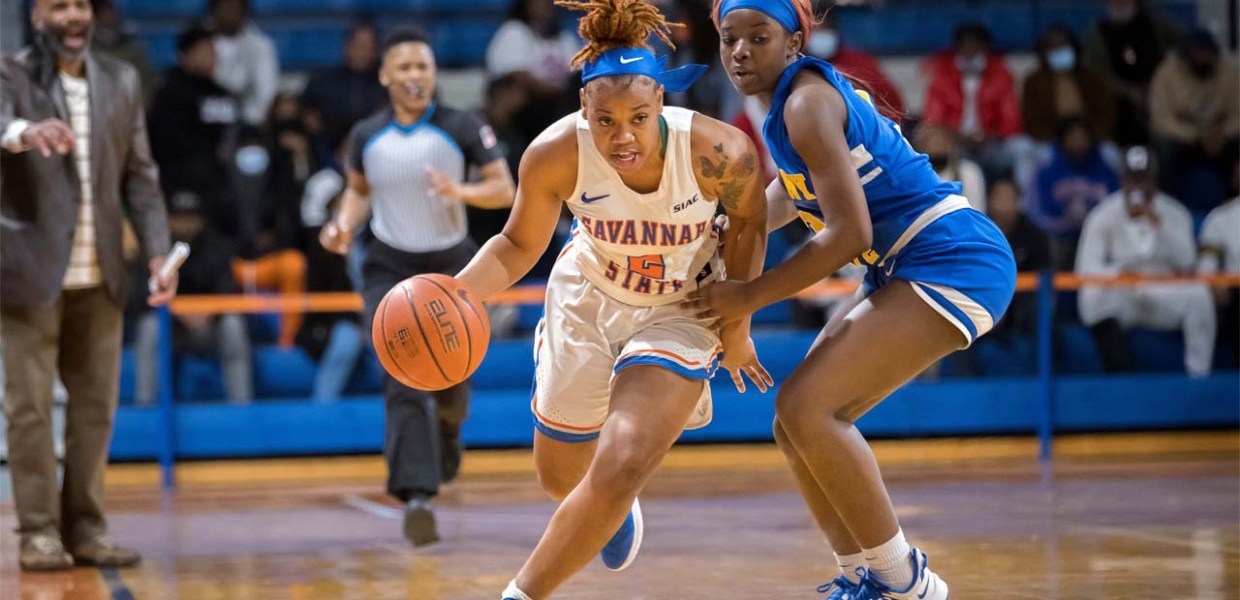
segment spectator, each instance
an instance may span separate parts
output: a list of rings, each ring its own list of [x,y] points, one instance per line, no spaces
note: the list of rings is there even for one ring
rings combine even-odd
[[[1013,250],[1017,271],[1021,273],[1041,271],[1053,267],[1050,241],[1048,236],[1025,216],[1022,210],[1022,195],[1018,184],[1011,178],[1000,178],[990,184],[986,204],[989,215],[1004,234]],[[1036,324],[1036,299],[1028,294],[1016,294],[1004,318],[997,328],[997,332],[1030,334],[1034,332]]]
[[[275,98],[279,82],[280,70],[274,42],[249,17],[251,9],[250,0],[208,0],[207,28],[215,34],[214,42],[217,58],[215,77],[217,83],[237,96],[240,101],[245,122],[252,126],[261,126]]]
[[[1069,117],[1081,117],[1091,126],[1095,141],[1104,142],[1112,139],[1114,123],[1114,103],[1105,81],[1099,76],[1085,67],[1080,59],[1081,48],[1071,29],[1066,24],[1052,24],[1043,34],[1037,44],[1039,68],[1027,77],[1024,84],[1022,108],[1025,130],[1034,141],[1049,144],[1055,141],[1059,124]]]
[[[934,169],[942,179],[949,181],[959,181],[962,185],[962,192],[972,207],[982,212],[986,211],[987,192],[986,179],[981,167],[976,163],[962,156],[956,133],[945,127],[929,124],[922,124],[915,133],[917,150],[927,155]]]
[[[92,5],[95,16],[95,28],[92,40],[92,50],[118,59],[130,64],[138,73],[144,106],[148,106],[154,92],[156,73],[150,62],[146,46],[137,36],[135,24],[124,19],[120,9],[114,0],[92,0]]]
[[[235,227],[237,209],[227,184],[226,157],[232,156],[234,141],[241,119],[240,106],[232,95],[213,81],[216,57],[211,34],[201,27],[192,27],[178,36],[177,43],[177,64],[166,72],[163,84],[154,97],[149,120],[152,153],[161,170],[163,189],[167,196],[195,195],[213,229],[226,231]]]
[[[247,404],[253,399],[249,334],[244,317],[239,314],[179,314],[174,317],[172,330],[174,352],[203,358],[218,357],[222,363],[226,400],[233,404]],[[188,243],[193,251],[180,269],[180,292],[187,295],[212,295],[237,293],[230,269],[230,246],[208,225],[196,196],[181,195],[170,198],[168,219],[173,240]],[[139,317],[136,329],[136,402],[140,405],[154,405],[158,389],[158,369],[159,317],[152,310]]]
[[[1203,224],[1200,235],[1200,256],[1198,264],[1198,272],[1204,275],[1223,273],[1240,275],[1240,195],[1210,212]],[[1234,288],[1214,288],[1219,324],[1220,339],[1235,345],[1240,327],[1240,289]],[[1240,161],[1233,169],[1233,190],[1240,190]]]
[[[357,122],[381,108],[386,100],[386,92],[378,81],[378,32],[371,23],[359,23],[351,27],[345,39],[343,64],[311,74],[300,101],[316,122],[316,140],[320,154],[329,154],[342,143],[351,127]]]
[[[874,56],[862,50],[846,45],[838,25],[837,14],[842,8],[827,8],[821,7],[818,13],[825,13],[822,21],[813,32],[806,49],[806,54],[829,61],[841,72],[862,82],[863,86],[873,93],[876,105],[884,108],[884,112],[902,116],[905,112],[905,105],[899,90],[889,79]]]
[[[1188,274],[1194,270],[1196,257],[1191,215],[1179,202],[1158,190],[1154,161],[1148,149],[1138,146],[1128,150],[1124,157],[1125,174],[1122,189],[1109,196],[1090,213],[1084,224],[1076,264],[1077,274],[1091,276]],[[1146,284],[1130,287],[1083,286],[1079,296],[1080,319],[1093,331],[1106,369],[1112,373],[1131,370],[1131,354],[1124,330],[1134,326],[1183,331],[1186,345],[1185,366],[1189,375],[1202,376],[1211,371],[1216,330],[1216,317],[1208,289],[1202,283]]]
[[[1148,96],[1151,77],[1167,51],[1174,46],[1177,34],[1169,19],[1152,13],[1143,0],[1106,0],[1106,17],[1092,26],[1085,37],[1085,45],[1082,58],[1086,68],[1102,77],[1109,87],[1114,101],[1114,142],[1122,147],[1149,143],[1148,111]]]
[[[368,221],[374,238],[367,244],[362,276],[367,330],[385,293],[402,280],[421,273],[456,273],[474,256],[477,246],[469,239],[464,207],[501,208],[511,206],[515,191],[509,171],[492,131],[474,115],[438,105],[435,101],[436,69],[434,54],[424,34],[404,30],[388,37],[381,55],[380,81],[389,89],[390,108],[358,123],[350,133],[347,185],[339,212],[323,228],[319,239],[328,250],[342,254],[349,251],[351,234]],[[440,484],[457,477],[462,449],[459,431],[468,409],[469,381],[433,394],[410,389],[384,374],[387,428],[385,455],[389,468],[387,492],[405,504],[404,534],[415,547],[439,540],[431,499],[438,494]],[[464,182],[469,168],[478,168],[482,181],[475,183]]]
[[[927,61],[930,82],[927,90],[923,118],[925,124],[944,126],[958,133],[964,148],[989,174],[1003,172],[1012,168],[1014,152],[1007,142],[1022,133],[1020,104],[1015,90],[1014,79],[1002,55],[994,50],[990,31],[980,24],[964,24],[955,29],[953,48],[940,52]]]
[[[0,290],[0,336],[3,340],[4,406],[7,421],[8,460],[20,539],[19,566],[26,571],[65,570],[74,566],[125,567],[139,563],[139,553],[110,543],[103,505],[104,479],[115,410],[118,402],[122,313],[128,287],[122,249],[122,215],[127,212],[153,272],[159,273],[169,248],[168,224],[158,181],[158,170],[150,156],[139,79],[131,65],[88,50],[94,16],[89,3],[36,0],[30,13],[35,43],[0,63],[0,179],[5,183],[0,199]],[[53,439],[53,382],[58,372],[68,393],[63,481],[59,481]],[[148,280],[150,305],[164,304],[176,293],[176,278]]]
[[[305,184],[300,210],[304,254],[306,258],[306,291],[314,293],[355,291],[347,272],[344,257],[326,250],[317,240],[317,234],[328,221],[330,215],[337,211],[345,183],[343,169],[346,162],[346,144],[343,140],[337,150],[336,160],[310,177]],[[364,350],[368,332],[363,332],[357,313],[328,313],[316,312],[306,316],[296,338],[297,342],[318,364],[311,397],[318,403],[340,399]]]
[[[1199,30],[1184,39],[1176,51],[1168,54],[1154,74],[1150,90],[1151,128],[1160,161],[1163,166],[1160,184],[1168,192],[1183,197],[1188,173],[1196,166],[1205,166],[1215,173],[1220,184],[1229,180],[1231,169],[1240,154],[1240,67],[1232,57],[1223,55],[1213,36],[1205,30]],[[1210,207],[1223,198],[1219,197],[1205,204]]]
[[[486,67],[490,77],[495,78],[511,74],[524,89],[529,100],[519,120],[527,138],[532,140],[547,126],[578,103],[576,92],[569,90],[570,77],[569,64],[581,45],[575,35],[562,29],[552,0],[513,0],[508,19],[502,24],[489,44],[486,54]]]
[[[241,237],[242,242],[233,261],[233,274],[245,293],[254,293],[260,290],[276,290],[285,295],[304,294],[306,282],[306,260],[302,252],[300,214],[305,182],[317,168],[303,111],[297,97],[290,94],[280,94],[277,98],[268,121],[268,129],[262,147],[253,149],[267,157],[265,164],[253,173],[243,173],[247,183],[240,189],[243,196],[242,206],[252,211],[246,218]],[[301,312],[285,312],[281,321],[278,341],[281,347],[291,348],[302,325]]]
[[[519,84],[516,77],[510,74],[493,80],[487,86],[485,105],[482,109],[482,120],[492,127],[500,149],[505,156],[511,173],[518,173],[521,158],[530,142],[518,122],[519,112],[527,101],[525,88]],[[483,243],[502,230],[507,221],[510,211],[506,209],[492,210],[473,207],[466,207],[471,239]]]
[[[1104,159],[1087,122],[1078,117],[1069,119],[1060,125],[1058,140],[1050,159],[1035,175],[1036,186],[1027,197],[1027,209],[1031,219],[1044,231],[1051,235],[1056,244],[1057,262],[1059,270],[1070,270],[1077,255],[1076,247],[1082,226],[1088,214],[1105,198],[1119,187],[1119,177]]]

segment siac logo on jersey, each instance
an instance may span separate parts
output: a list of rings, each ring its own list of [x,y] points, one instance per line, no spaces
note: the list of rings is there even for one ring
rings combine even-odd
[[[675,213],[679,213],[695,204],[700,201],[700,197],[695,194],[692,198],[684,202],[673,205],[672,212]]]

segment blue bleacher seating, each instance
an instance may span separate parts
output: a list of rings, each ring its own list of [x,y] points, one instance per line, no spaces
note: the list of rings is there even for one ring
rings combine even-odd
[[[1132,350],[1134,369],[1139,372],[1173,373],[1184,372],[1184,353],[1185,349],[1182,332],[1178,331],[1159,331],[1142,328],[1134,328],[1129,331],[1129,340]]]
[[[1099,374],[1103,372],[1102,363],[1093,336],[1088,328],[1078,323],[1064,323],[1056,327],[1053,349],[1054,357],[1054,368],[1057,373],[1077,375],[1082,374]]]
[[[449,67],[481,66],[489,39],[507,14],[511,0],[254,0],[256,20],[275,38],[283,68],[298,70],[339,63],[343,33],[351,19],[365,14],[388,30],[399,23],[418,23],[430,30],[441,65]],[[987,0],[941,0],[933,3],[922,0],[888,0],[881,9],[840,10],[839,19],[849,44],[879,55],[927,54],[949,46],[954,26],[970,20],[990,25],[999,48],[1011,52],[1030,52],[1040,32],[1051,22],[1068,22],[1080,33],[1103,13],[1102,3],[1073,0]],[[202,16],[207,0],[120,0],[125,15],[136,21],[158,67],[174,63],[173,35],[188,22]],[[1196,0],[1159,0],[1151,3],[1175,22],[1186,25],[1196,22]],[[574,24],[573,15],[563,14],[570,31]]]

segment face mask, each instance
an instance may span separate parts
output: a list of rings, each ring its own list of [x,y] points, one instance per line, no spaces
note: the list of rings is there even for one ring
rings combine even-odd
[[[961,72],[967,74],[978,74],[984,71],[987,65],[988,57],[984,54],[979,54],[971,57],[967,57],[958,55],[956,58],[956,65]]]
[[[838,51],[839,47],[839,36],[837,32],[829,30],[822,30],[816,32],[810,39],[807,49],[809,54],[816,57],[827,59],[834,57]]]
[[[1119,23],[1126,23],[1135,18],[1137,10],[1137,6],[1133,4],[1126,7],[1107,6],[1107,13],[1108,17],[1112,22]]]
[[[1070,47],[1064,47],[1051,51],[1047,55],[1047,60],[1048,64],[1053,71],[1060,72],[1065,72],[1073,70],[1076,64],[1076,57],[1074,49]]]

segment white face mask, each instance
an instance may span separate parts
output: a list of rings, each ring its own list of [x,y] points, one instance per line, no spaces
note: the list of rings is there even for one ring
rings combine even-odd
[[[1052,70],[1058,72],[1064,72],[1073,70],[1076,65],[1076,58],[1075,51],[1072,47],[1068,46],[1050,51],[1047,55],[1047,63]]]
[[[813,56],[825,59],[829,59],[835,56],[839,48],[839,36],[837,32],[832,30],[819,30],[811,37],[807,49],[808,53]]]
[[[956,58],[956,64],[958,68],[962,73],[974,75],[982,73],[987,66],[988,58],[985,54],[978,54],[971,57],[967,57],[959,55]]]

